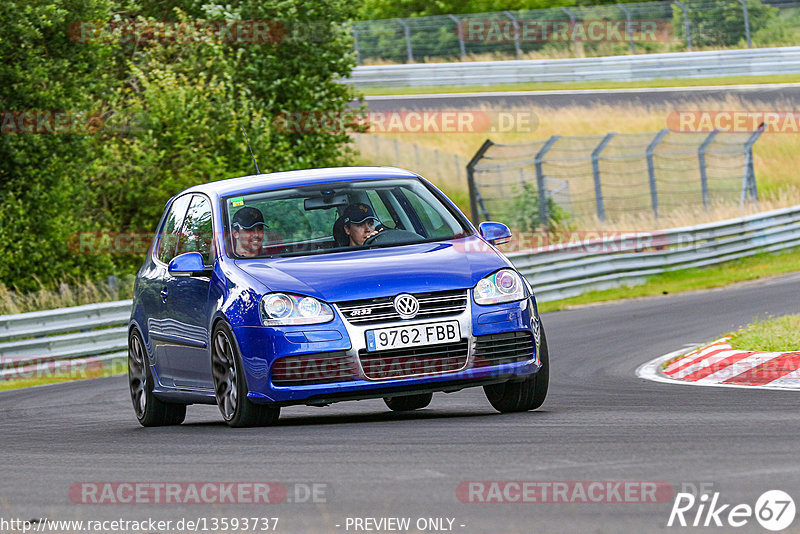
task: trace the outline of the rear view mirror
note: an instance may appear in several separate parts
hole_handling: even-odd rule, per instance
[[[512,236],[510,229],[504,224],[496,222],[482,222],[479,226],[479,231],[482,237],[494,245],[500,245],[508,242]]]
[[[211,273],[213,269],[212,267],[205,267],[202,255],[198,252],[188,252],[177,256],[170,261],[168,267],[168,272],[174,276],[196,276],[207,275]]]
[[[323,196],[308,198],[304,199],[304,209],[307,211],[318,209],[324,209],[339,206],[344,206],[350,203],[347,194],[342,193],[331,196]]]

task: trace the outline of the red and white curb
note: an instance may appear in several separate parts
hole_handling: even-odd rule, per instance
[[[733,349],[728,342],[730,338],[726,337],[699,347],[687,353],[685,348],[657,358],[640,366],[636,371],[637,377],[658,382],[677,383],[705,386],[730,387],[742,387],[779,390],[796,389],[800,390],[800,351],[783,353],[779,352],[745,351]],[[664,362],[671,362],[664,368]]]

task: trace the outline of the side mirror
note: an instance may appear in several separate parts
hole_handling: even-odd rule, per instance
[[[496,222],[482,222],[479,226],[479,231],[482,237],[494,245],[500,245],[510,241],[512,234],[509,228],[504,224]]]
[[[177,256],[170,261],[168,267],[168,272],[175,276],[197,276],[208,275],[212,272],[213,268],[204,266],[202,255],[198,252],[188,252]]]

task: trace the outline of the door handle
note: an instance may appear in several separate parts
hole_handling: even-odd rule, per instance
[[[165,288],[160,291],[160,295],[163,303],[166,303],[166,300],[168,296],[168,292],[166,288]]]

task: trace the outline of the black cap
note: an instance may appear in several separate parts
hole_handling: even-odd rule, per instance
[[[368,205],[361,203],[356,203],[348,206],[345,210],[343,216],[343,220],[344,224],[353,223],[361,223],[369,219],[378,220],[374,213],[373,209]]]
[[[243,207],[234,214],[232,221],[232,225],[234,229],[239,230],[245,229],[248,230],[259,224],[263,225],[265,227],[263,215],[257,208],[251,207]]]

